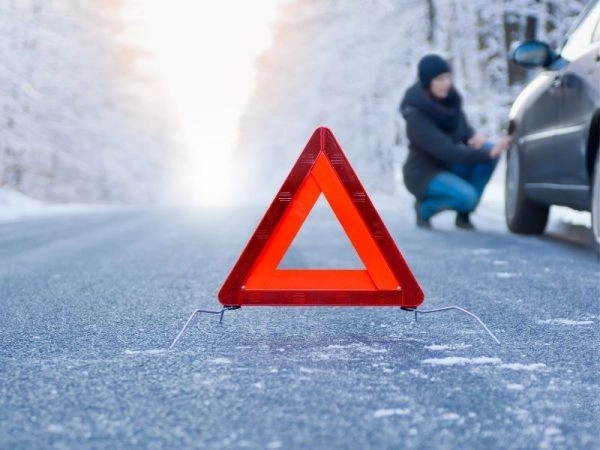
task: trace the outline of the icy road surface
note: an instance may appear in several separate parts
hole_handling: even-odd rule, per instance
[[[415,229],[410,205],[377,205],[383,218],[426,293],[425,309],[457,304],[478,315],[502,342],[498,346],[473,319],[458,312],[422,315],[415,324],[413,314],[393,308],[248,308],[226,313],[221,327],[216,316],[198,317],[171,352],[167,348],[195,308],[219,309],[216,293],[265,210],[265,205],[237,210],[159,211],[131,210],[47,217],[0,225],[0,448],[248,448],[252,449],[329,448],[481,448],[600,449],[600,279],[599,264],[590,247],[550,237],[532,238],[508,235],[500,221],[482,212],[474,218],[480,229],[472,233],[453,229],[450,215],[434,220],[435,232]],[[310,216],[284,262],[290,266],[359,266],[339,225],[320,208]]]

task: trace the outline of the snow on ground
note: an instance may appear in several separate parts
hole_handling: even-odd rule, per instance
[[[502,361],[498,358],[492,357],[476,357],[470,358],[453,356],[455,357],[437,358],[431,358],[423,360],[422,363],[425,364],[446,366],[461,365],[470,365],[493,364],[498,364]]]
[[[381,418],[393,416],[407,416],[411,414],[411,413],[410,409],[404,408],[396,408],[392,409],[380,409],[374,412],[373,415],[374,418]]]
[[[477,365],[491,365],[496,366],[502,369],[507,369],[517,371],[526,371],[530,372],[548,369],[546,365],[542,363],[520,364],[522,363],[502,363],[502,359],[495,357],[471,357],[449,356],[450,357],[438,358],[429,358],[422,361],[423,364],[438,366],[454,366]]]
[[[592,320],[576,320],[564,318],[556,318],[552,319],[541,320],[537,322],[540,324],[556,325],[573,326],[590,325],[595,322]]]
[[[0,187],[0,223],[5,222],[9,222],[38,217],[78,213],[84,213],[119,208],[113,205],[94,204],[72,203],[49,203],[38,200],[6,187]]]

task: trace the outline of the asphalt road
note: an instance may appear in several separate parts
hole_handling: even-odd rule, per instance
[[[170,211],[118,210],[0,224],[0,448],[254,448],[258,449],[295,448],[481,448],[600,449],[600,266],[590,246],[557,237],[521,237],[507,234],[501,223],[480,213],[477,232],[454,230],[450,215],[435,221],[436,231],[416,230],[412,216],[392,204],[379,211],[426,293],[423,310],[455,304],[478,315],[502,342],[498,346],[474,319],[455,311],[419,316],[393,308],[246,308],[226,313],[221,326],[216,315],[197,318],[173,350],[166,350],[194,308],[219,309],[216,294],[266,207],[225,210]],[[288,265],[329,267],[331,263],[354,266],[352,250],[336,222],[319,210],[310,218],[285,260]]]

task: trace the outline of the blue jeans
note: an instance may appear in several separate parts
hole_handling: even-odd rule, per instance
[[[451,165],[447,170],[436,175],[429,184],[425,196],[421,201],[419,207],[419,214],[425,219],[429,219],[436,214],[445,210],[452,210],[462,213],[469,213],[474,211],[481,198],[484,189],[491,177],[498,160],[491,160],[486,162],[468,165]],[[483,148],[489,149],[494,144],[486,143]]]

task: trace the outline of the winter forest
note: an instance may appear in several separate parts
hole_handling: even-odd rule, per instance
[[[534,38],[558,45],[585,1],[581,0],[507,0],[492,2],[485,0],[289,0],[282,3],[273,31],[273,42],[256,62],[256,84],[240,114],[237,144],[230,157],[251,175],[246,181],[264,187],[272,196],[315,127],[324,124],[332,129],[368,189],[389,192],[399,189],[398,168],[404,157],[405,138],[397,107],[404,90],[415,81],[416,63],[426,53],[437,52],[451,60],[456,83],[465,100],[465,107],[473,126],[491,136],[498,135],[506,124],[509,106],[523,84],[531,75],[507,62],[512,42]],[[152,55],[129,38],[127,21],[120,14],[121,0],[85,2],[73,0],[4,0],[0,5],[0,84],[2,91],[0,98],[0,186],[40,199],[59,202],[155,202],[189,158],[174,137],[176,125],[169,113],[169,100],[161,83],[147,68]]]
[[[157,80],[145,76],[142,67],[145,55],[129,45],[125,37],[124,26],[118,19],[119,1],[82,2],[71,0],[5,0],[0,3],[0,84],[2,88],[0,130],[0,185],[12,188],[35,198],[56,201],[146,202],[156,198],[163,180],[165,159],[177,156],[169,146],[169,128]]]

